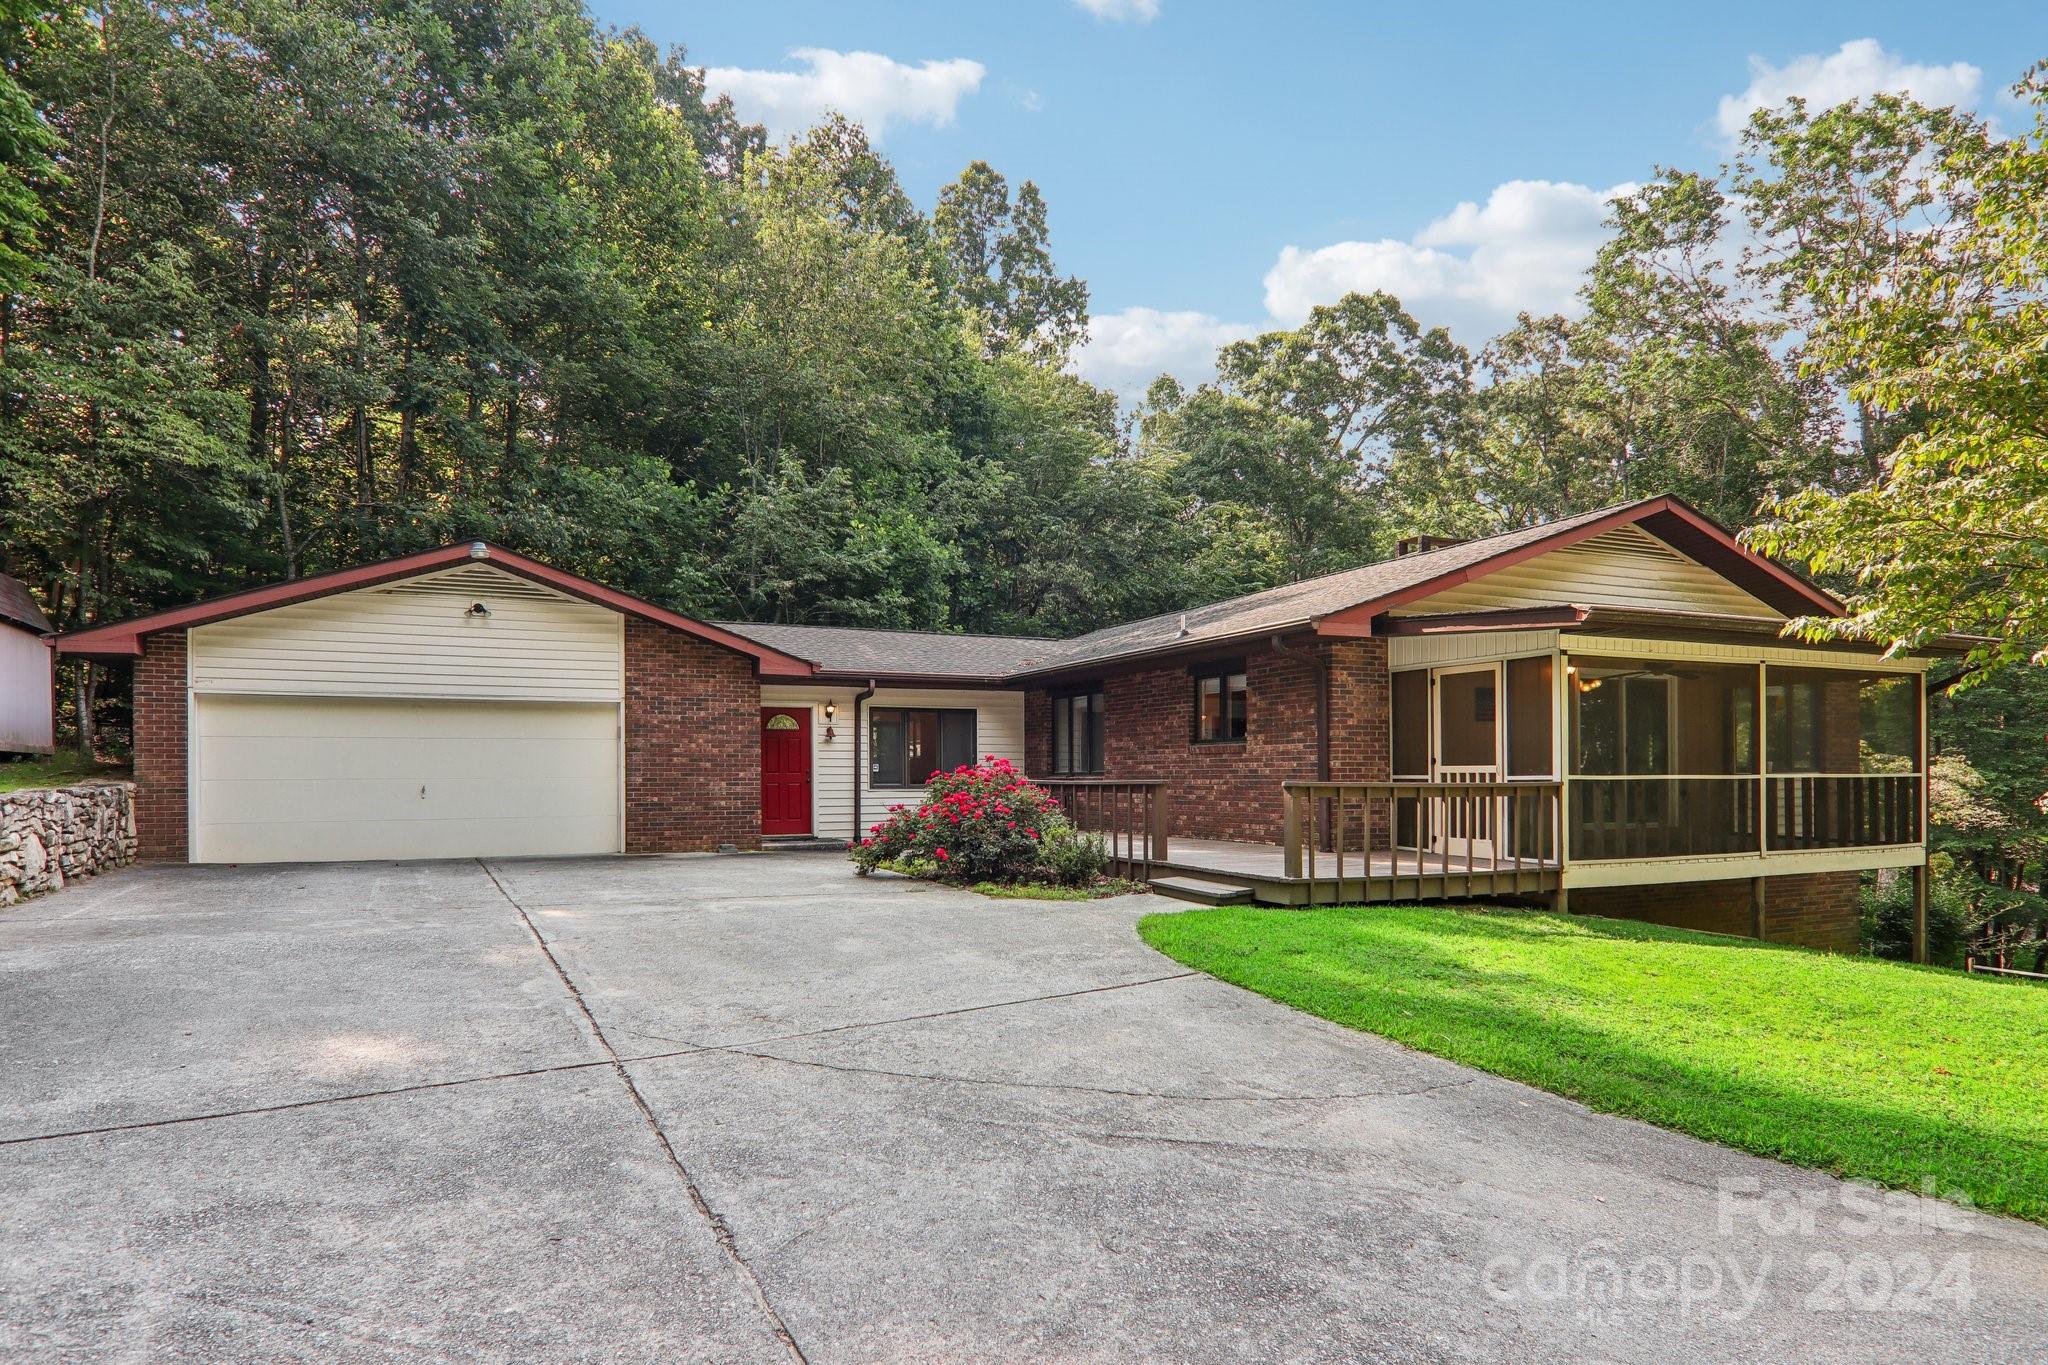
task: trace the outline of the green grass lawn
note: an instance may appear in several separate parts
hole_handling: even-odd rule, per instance
[[[33,761],[0,763],[0,792],[67,785],[94,777],[126,777],[128,773],[124,767],[90,761],[72,751]]]
[[[1138,927],[1145,941],[1177,961],[1313,1014],[1624,1115],[1766,1156],[1913,1190],[1931,1178],[1938,1193],[2039,1222],[2048,1218],[2048,988],[1872,959],[1829,955],[1617,920],[1466,909],[1375,907],[1305,911],[1234,907],[1147,916]]]
[[[1089,887],[1072,887],[1035,883],[1005,884],[986,882],[973,884],[969,889],[988,898],[1060,901],[1088,901],[1147,891],[1147,886],[1143,883],[1120,879],[1107,879]]]

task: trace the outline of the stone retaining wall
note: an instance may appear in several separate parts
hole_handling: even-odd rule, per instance
[[[137,841],[132,782],[99,782],[58,789],[32,789],[0,794],[0,907],[65,886],[65,882],[130,863],[136,855]]]

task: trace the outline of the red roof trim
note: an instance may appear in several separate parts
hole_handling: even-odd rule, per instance
[[[58,651],[75,656],[108,659],[140,657],[145,635],[202,625],[373,586],[471,562],[483,563],[557,589],[574,597],[686,633],[756,659],[763,677],[811,678],[816,668],[806,661],[595,582],[501,548],[478,542],[484,549],[480,556],[468,542],[292,581],[268,585],[124,621],[58,635]]]
[[[1317,619],[1317,633],[1339,635],[1368,633],[1372,617],[1406,603],[1419,600],[1554,550],[1575,544],[1621,526],[1636,524],[1786,614],[1840,616],[1844,609],[1835,599],[1794,573],[1741,545],[1734,535],[1675,496],[1667,495],[1621,508],[1474,563]]]

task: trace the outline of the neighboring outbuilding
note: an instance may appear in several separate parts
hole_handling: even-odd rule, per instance
[[[54,655],[50,624],[23,584],[11,577],[0,574],[0,754],[50,754],[54,748]]]

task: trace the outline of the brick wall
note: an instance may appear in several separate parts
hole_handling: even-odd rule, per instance
[[[133,668],[133,760],[136,789],[134,804],[140,859],[182,861],[188,858],[188,725],[186,632],[179,630],[149,635],[142,641],[144,653]]]
[[[1750,883],[1747,879],[1574,890],[1568,902],[1574,912],[1626,918],[1709,932],[1746,936],[1751,932]],[[1852,954],[1860,951],[1859,901],[1860,873],[1852,871],[1767,877],[1766,882],[1766,940]]]
[[[1198,744],[1192,738],[1194,700],[1190,671],[1185,663],[1109,676],[1103,682],[1105,777],[1166,780],[1174,807],[1174,833],[1186,837],[1278,842],[1282,831],[1281,782],[1310,779],[1317,777],[1316,672],[1307,662],[1262,646],[1246,649],[1247,737],[1242,743]],[[1326,642],[1317,647],[1331,668],[1331,776],[1338,781],[1385,780],[1390,771],[1389,704],[1384,640]],[[1026,753],[1029,772],[1050,773],[1050,692],[1034,689],[1026,698]]]
[[[759,847],[761,802],[759,721],[760,689],[750,658],[658,625],[628,617],[625,628],[625,756],[626,848],[628,852],[714,851],[723,842],[747,849]]]

